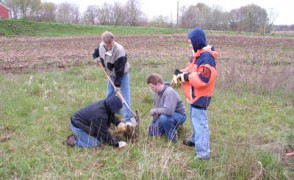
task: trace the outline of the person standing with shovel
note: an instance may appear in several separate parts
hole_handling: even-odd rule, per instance
[[[94,62],[100,65],[107,73],[109,78],[108,81],[106,98],[115,94],[118,90],[121,94],[124,101],[123,106],[124,111],[123,115],[125,123],[131,122],[132,112],[130,112],[131,105],[130,84],[130,74],[129,72],[130,66],[128,62],[124,47],[118,43],[114,41],[114,36],[110,31],[105,31],[101,36],[101,42],[98,47],[94,49],[93,58]]]

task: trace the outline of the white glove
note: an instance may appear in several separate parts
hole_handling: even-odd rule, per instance
[[[118,144],[119,142],[119,146],[117,147],[121,148],[127,146],[127,143],[123,141],[119,141]]]
[[[100,58],[98,57],[99,58],[95,58],[93,59],[94,63],[98,64],[100,62]]]
[[[126,124],[124,122],[120,122],[117,127],[118,131],[120,132],[124,132],[126,129]]]
[[[130,122],[126,122],[127,127],[128,125],[134,127],[136,127],[138,124],[136,119],[133,115],[130,119]]]

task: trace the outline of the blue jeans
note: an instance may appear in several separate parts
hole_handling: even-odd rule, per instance
[[[198,158],[209,159],[210,157],[210,135],[208,123],[208,119],[207,110],[203,110],[195,108],[191,106],[190,110],[191,114],[191,120],[193,128],[192,129],[193,132],[191,137],[190,140],[195,143],[195,149],[197,157]]]
[[[102,143],[101,142],[103,141],[98,141],[99,137],[98,140],[96,137],[92,136],[91,136],[80,129],[75,127],[70,121],[70,127],[72,131],[77,137],[74,143],[76,145],[74,146],[85,148],[91,148],[96,147],[94,148],[100,147]]]
[[[121,93],[129,107],[131,108],[131,103],[130,86],[130,77],[129,72],[128,72],[124,74],[121,79],[121,85],[120,87]],[[132,117],[131,113],[128,109],[124,103],[123,102],[124,114],[124,121],[126,122],[130,121],[131,116]],[[116,93],[110,81],[108,81],[107,88],[107,93],[106,97],[108,97]],[[110,77],[114,83],[115,77],[110,76]]]
[[[149,126],[149,136],[156,136],[167,135],[168,140],[174,142],[176,142],[177,138],[177,128],[184,123],[186,119],[186,115],[185,115],[178,113],[174,113],[171,115],[160,115],[158,120],[154,120],[154,118]]]

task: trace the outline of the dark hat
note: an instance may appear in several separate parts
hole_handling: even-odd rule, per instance
[[[120,99],[121,98],[116,97],[118,96],[113,95],[109,97],[105,100],[105,102],[107,106],[111,112],[111,113],[115,113],[119,111],[122,107],[122,103]]]

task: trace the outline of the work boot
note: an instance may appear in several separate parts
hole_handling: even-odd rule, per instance
[[[195,146],[195,143],[191,142],[193,141],[187,140],[183,140],[183,142],[182,143],[186,146],[192,147]]]
[[[206,160],[210,160],[210,156],[203,157],[197,156],[193,159],[201,160],[199,161]]]
[[[210,160],[210,157],[206,158],[198,157],[196,157],[196,159],[201,161],[204,160]]]
[[[73,147],[75,146],[74,141],[75,143],[76,136],[73,134],[70,135],[66,137],[68,138],[64,141],[63,142],[64,145],[67,145]]]

